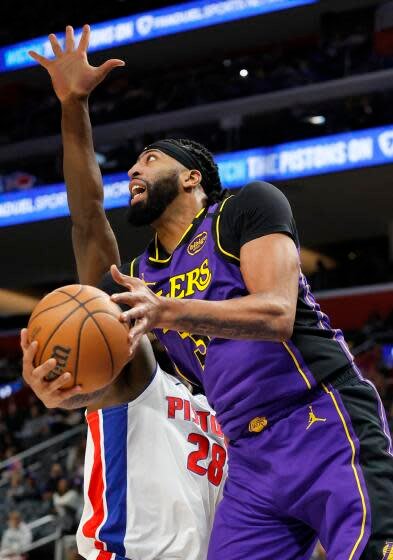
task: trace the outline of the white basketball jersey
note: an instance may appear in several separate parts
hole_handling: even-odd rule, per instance
[[[87,414],[88,432],[85,461],[84,508],[77,535],[78,548],[81,555],[88,560],[175,560],[205,560],[216,505],[221,496],[226,474],[226,451],[222,433],[213,412],[204,397],[192,395],[184,385],[158,368],[149,385],[139,397],[131,402],[103,409]]]

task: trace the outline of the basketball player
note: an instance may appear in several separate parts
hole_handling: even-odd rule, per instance
[[[203,146],[188,140],[161,140],[145,148],[129,171],[131,198],[128,217],[133,225],[151,224],[156,230],[155,238],[142,255],[118,269],[114,266],[103,284],[108,293],[116,292],[116,282],[129,292],[113,296],[115,301],[129,306],[122,319],[135,322],[130,331],[132,355],[136,352],[142,335],[152,328],[180,372],[192,382],[202,384],[229,441],[229,475],[223,499],[217,511],[209,549],[208,560],[305,560],[310,558],[318,535],[331,560],[376,560],[390,557],[393,544],[393,461],[391,441],[380,397],[358,371],[340,330],[334,330],[312,295],[299,265],[299,242],[289,203],[279,190],[264,182],[248,184],[235,196],[224,198],[217,168],[211,155]],[[90,76],[103,76],[103,70],[121,63],[112,60],[96,70],[70,48],[64,54],[53,38],[56,62],[33,55],[49,72],[63,107],[63,123],[79,122],[86,161],[90,161],[92,140],[87,114],[87,97],[99,82]],[[79,181],[93,184],[95,176],[86,164],[84,169],[75,165],[82,173]],[[85,239],[95,243],[88,230],[94,219],[86,213]],[[97,179],[89,197],[100,204]],[[73,82],[63,97],[61,78]],[[86,36],[82,36],[81,45],[85,57]]]
[[[173,376],[163,372],[157,364],[148,339],[144,337],[141,347],[130,364],[111,385],[94,393],[82,394],[76,389],[60,390],[68,376],[49,382],[44,377],[55,367],[53,358],[34,370],[32,365],[37,343],[29,344],[25,328],[21,340],[24,353],[23,377],[47,407],[77,408],[87,406],[86,420],[88,426],[84,478],[84,508],[77,534],[78,551],[87,560],[160,560],[172,558],[202,560],[206,558],[208,542],[216,505],[221,496],[226,473],[226,452],[221,431],[213,413],[203,395],[193,396],[184,385]]]
[[[81,388],[63,389],[71,374],[65,373],[55,381],[48,382],[44,379],[57,363],[53,358],[35,369],[33,364],[37,343],[28,341],[27,330],[23,329],[21,335],[23,354],[23,377],[47,407],[77,408],[87,406],[86,418],[88,427],[84,480],[84,508],[77,535],[79,553],[88,560],[162,560],[166,559],[205,560],[215,508],[221,496],[227,469],[223,434],[205,397],[192,395],[183,383],[160,369],[156,362],[149,340],[145,337],[129,364],[111,385],[94,393],[82,394]],[[113,261],[119,261],[117,244],[101,205],[102,192],[96,186],[99,170],[92,150],[86,162],[84,123],[76,120],[68,124],[63,122],[65,173],[69,206],[73,223],[73,244],[80,283],[95,285]],[[72,39],[68,28],[67,43]]]

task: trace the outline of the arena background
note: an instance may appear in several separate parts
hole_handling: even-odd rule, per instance
[[[21,381],[19,334],[37,300],[55,287],[76,281],[62,175],[59,107],[45,71],[31,62],[26,53],[30,44],[46,54],[48,32],[62,32],[68,23],[79,29],[85,23],[92,24],[94,48],[89,60],[96,65],[110,57],[124,58],[127,67],[116,69],[91,97],[90,104],[97,156],[104,178],[108,215],[119,242],[122,261],[138,254],[151,235],[151,230],[132,230],[123,219],[128,198],[126,172],[141,149],[155,138],[188,137],[206,144],[217,155],[224,184],[235,190],[252,179],[266,179],[280,187],[292,204],[302,244],[302,264],[319,301],[331,317],[334,327],[344,328],[360,368],[379,388],[392,426],[393,370],[393,103],[393,1],[370,0],[203,0],[190,3],[119,0],[100,4],[91,0],[60,5],[39,0],[33,3],[3,0],[0,30],[0,532],[3,536],[2,558],[7,558],[7,529],[12,525],[24,551],[17,557],[75,559],[73,535],[80,510],[84,430],[82,412],[45,411]],[[314,558],[323,559],[323,551],[317,550]]]

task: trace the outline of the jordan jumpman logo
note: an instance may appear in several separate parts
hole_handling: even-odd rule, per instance
[[[309,406],[309,411],[310,409],[309,416],[309,420],[308,425],[306,429],[307,431],[314,423],[319,422],[326,422],[327,419],[325,418],[319,418],[315,415],[313,411],[312,406]]]

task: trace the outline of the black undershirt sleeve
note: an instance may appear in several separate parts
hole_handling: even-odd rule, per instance
[[[263,236],[275,233],[282,233],[291,237],[297,246],[299,245],[296,228],[290,205],[284,194],[277,188],[267,182],[254,182],[247,185],[236,195],[230,198],[225,204],[222,210],[220,220],[220,243],[225,250],[238,257],[240,256],[240,248],[247,242]]]
[[[97,287],[105,292],[109,295],[116,293],[124,292],[128,291],[126,288],[114,281],[109,270],[102,278]],[[130,262],[122,264],[119,268],[120,272],[129,276],[130,272]],[[121,306],[123,310],[127,310],[128,306]]]

